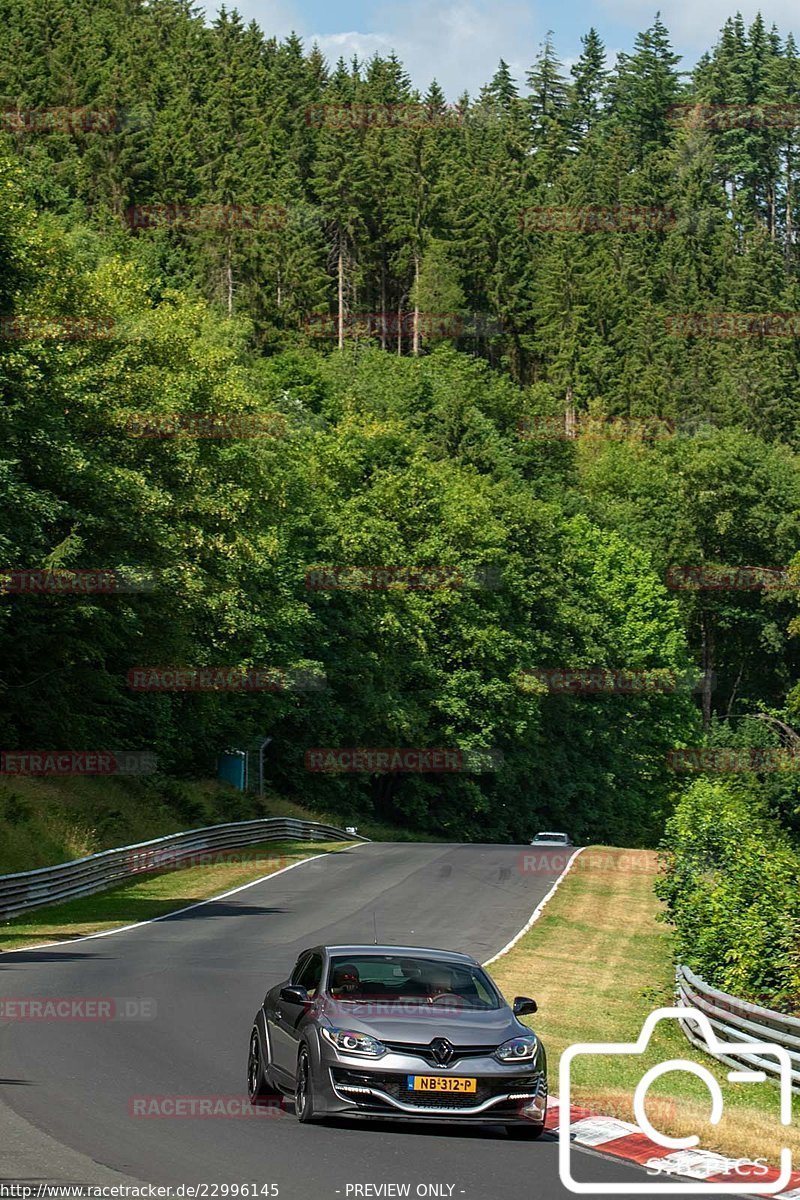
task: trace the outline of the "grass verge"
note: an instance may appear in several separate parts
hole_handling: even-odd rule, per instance
[[[37,910],[0,925],[0,953],[17,948],[68,940],[161,916],[201,900],[207,899],[270,874],[322,852],[337,852],[353,847],[351,842],[290,842],[272,842],[226,853],[229,860],[211,864],[183,867],[167,872],[154,873],[121,887]]]
[[[634,1042],[645,1019],[655,1008],[673,1004],[673,970],[670,928],[657,920],[661,907],[652,889],[658,866],[654,852],[595,847],[581,855],[530,931],[489,969],[507,997],[533,995],[541,1011],[526,1022],[535,1026],[548,1049],[551,1090],[558,1094],[558,1066],[562,1051],[576,1042]],[[675,1023],[660,1022],[644,1056],[575,1058],[571,1102],[633,1123],[633,1091],[645,1070],[668,1059],[683,1058],[704,1064],[721,1084],[726,1114],[716,1127],[709,1122],[710,1096],[702,1081],[682,1071],[659,1078],[648,1093],[647,1114],[655,1128],[670,1136],[699,1135],[701,1147],[734,1157],[765,1158],[777,1166],[781,1146],[791,1146],[795,1163],[800,1158],[799,1097],[795,1097],[793,1125],[780,1126],[777,1083],[730,1084],[725,1066],[693,1049]]]
[[[440,841],[443,837],[421,834],[382,823],[354,813],[309,809],[272,792],[262,797],[242,793],[215,780],[180,780],[158,775],[141,777],[6,777],[0,780],[0,875],[54,865],[107,849],[138,843],[195,828],[263,817],[280,816],[319,821],[342,829],[351,824],[364,836],[379,841],[414,840]]]

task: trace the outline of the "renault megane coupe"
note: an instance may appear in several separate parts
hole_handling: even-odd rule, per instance
[[[360,945],[317,946],[301,953],[289,979],[271,988],[258,1011],[251,1034],[248,1062],[248,1091],[251,1103],[264,1103],[275,1091],[293,1096],[298,1120],[308,1123],[328,1116],[504,1124],[511,1137],[537,1138],[543,1133],[547,1100],[546,1053],[537,1035],[517,1018],[537,1011],[535,1000],[518,996],[510,1007],[482,967],[468,955],[434,949]]]

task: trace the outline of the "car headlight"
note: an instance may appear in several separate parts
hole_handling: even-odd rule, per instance
[[[377,1039],[365,1033],[336,1028],[329,1028],[323,1027],[320,1032],[327,1040],[339,1050],[349,1053],[358,1054],[370,1057],[379,1057],[387,1052],[387,1048]]]
[[[513,1038],[502,1045],[495,1051],[495,1057],[502,1062],[531,1062],[536,1056],[539,1044],[537,1038],[533,1033]]]

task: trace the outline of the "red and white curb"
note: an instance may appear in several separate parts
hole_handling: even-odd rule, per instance
[[[698,1148],[689,1150],[671,1151],[653,1141],[636,1125],[613,1117],[603,1116],[592,1110],[570,1106],[570,1141],[622,1160],[633,1162],[657,1172],[663,1176],[697,1179],[709,1183],[741,1185],[742,1193],[747,1194],[748,1179],[760,1190],[780,1177],[780,1171],[763,1160],[736,1159]],[[550,1097],[545,1125],[550,1132],[558,1133],[561,1107],[558,1099]],[[800,1170],[792,1174],[789,1190],[773,1194],[787,1200],[800,1200]]]

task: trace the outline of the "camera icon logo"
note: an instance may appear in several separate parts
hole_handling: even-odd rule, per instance
[[[648,1016],[636,1041],[629,1043],[580,1043],[570,1046],[561,1057],[559,1072],[559,1174],[563,1186],[572,1193],[590,1195],[649,1195],[658,1194],[685,1195],[699,1191],[728,1195],[771,1195],[788,1189],[792,1174],[791,1148],[783,1147],[780,1156],[780,1174],[777,1179],[760,1183],[745,1177],[738,1183],[712,1183],[695,1181],[683,1183],[589,1183],[576,1180],[572,1172],[572,1144],[570,1140],[571,1070],[573,1059],[579,1056],[640,1055],[645,1052],[658,1022],[662,1020],[691,1021],[711,1054],[736,1068],[737,1058],[758,1063],[760,1057],[769,1056],[777,1059],[780,1089],[780,1124],[790,1126],[792,1115],[792,1066],[788,1049],[770,1042],[748,1041],[724,1042],[717,1037],[706,1014],[688,1006],[659,1008]],[[711,1098],[710,1122],[715,1125],[722,1119],[724,1104],[721,1087],[708,1068],[691,1060],[679,1058],[660,1063],[646,1071],[635,1089],[633,1107],[636,1120],[640,1128],[654,1143],[671,1151],[685,1150],[699,1145],[699,1137],[693,1135],[681,1138],[669,1137],[654,1128],[644,1111],[647,1092],[654,1081],[669,1072],[686,1071],[698,1077],[707,1085]],[[732,1083],[763,1082],[768,1078],[764,1070],[737,1068],[729,1071],[727,1077]]]

